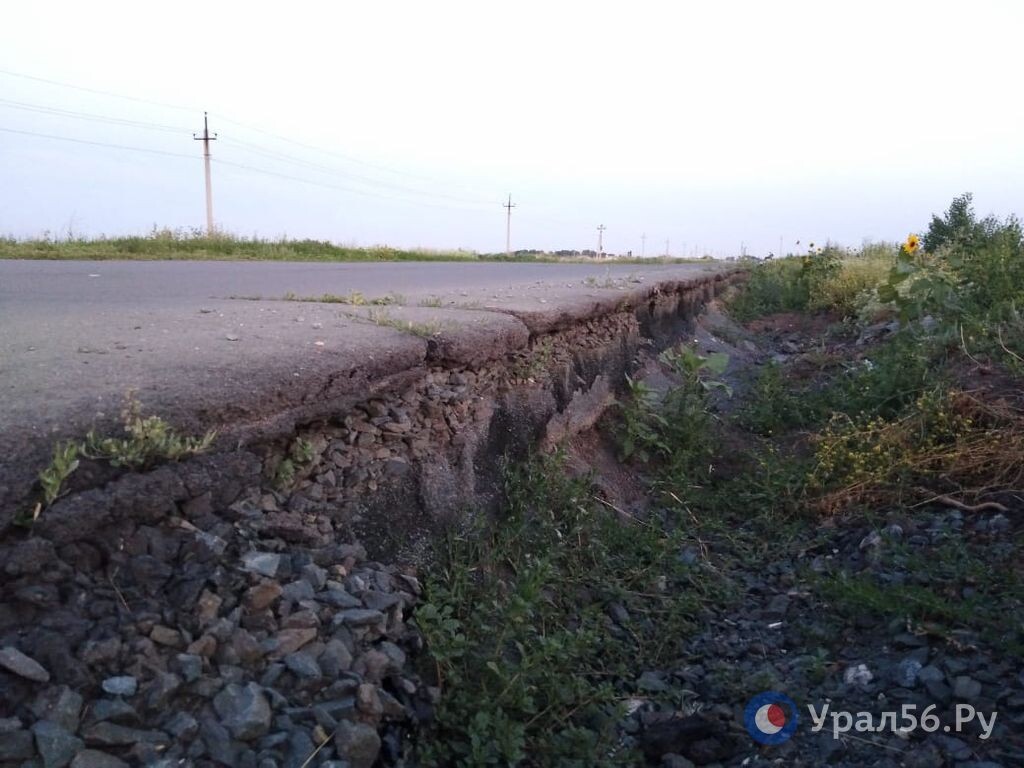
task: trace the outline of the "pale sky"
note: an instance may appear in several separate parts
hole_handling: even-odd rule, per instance
[[[971,190],[980,214],[1021,212],[1024,130],[1019,36],[1024,26],[1024,4],[1015,0],[844,2],[556,2],[204,2],[36,1],[4,4],[0,41],[0,166],[0,234],[123,234],[204,225],[202,146],[191,139],[207,109],[219,140],[213,144],[214,210],[218,226],[240,235],[310,237],[354,244],[504,250],[506,194],[513,194],[513,248],[595,248],[598,224],[606,225],[605,250],[638,254],[646,232],[646,255],[663,253],[668,239],[672,255],[755,253],[794,249],[795,240],[857,245],[865,238],[895,240],[921,228],[957,194]],[[17,131],[173,153],[160,155],[10,132]]]

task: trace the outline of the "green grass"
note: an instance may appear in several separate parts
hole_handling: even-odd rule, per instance
[[[1019,535],[1012,546],[996,547],[986,544],[972,546],[961,539],[954,539],[923,551],[914,551],[888,541],[882,548],[882,568],[898,568],[910,575],[905,584],[880,583],[870,575],[860,574],[852,575],[844,571],[812,577],[817,592],[846,617],[879,616],[908,619],[918,624],[927,624],[932,633],[950,636],[956,629],[976,632],[984,639],[1016,657],[1024,656],[1024,623],[1021,618],[1024,601],[1024,582],[1019,571],[1016,554],[1021,543]]]
[[[621,745],[616,729],[623,701],[637,692],[636,679],[643,670],[660,668],[678,656],[681,641],[693,630],[692,617],[713,589],[704,571],[684,564],[678,556],[682,534],[666,532],[658,522],[622,519],[596,500],[587,480],[568,478],[560,455],[535,459],[506,471],[505,514],[500,524],[449,536],[428,582],[426,603],[416,610],[415,619],[425,635],[443,693],[434,727],[421,738],[420,751],[424,764],[466,766],[517,765],[527,756],[542,758],[539,764],[593,766],[636,765],[638,756]],[[629,618],[613,621],[608,608],[613,604],[623,607]]]
[[[292,292],[288,292],[282,297],[282,301],[314,303],[333,303],[357,306],[375,305],[377,306],[402,305],[406,304],[406,298],[401,294],[393,293],[367,299],[360,291],[353,291],[346,295],[329,294],[322,294],[318,296],[300,296]],[[234,296],[230,298],[246,298]]]
[[[0,259],[53,260],[136,260],[143,261],[174,260],[286,261],[331,262],[418,261],[465,261],[562,263],[568,261],[594,263],[592,259],[563,257],[541,252],[523,252],[509,257],[504,254],[486,254],[460,249],[394,248],[387,246],[357,247],[310,239],[270,239],[220,234],[211,237],[196,231],[186,232],[154,229],[148,236],[136,236],[84,238],[80,237],[55,238],[48,235],[30,239],[0,237]],[[616,259],[616,262],[641,263],[663,263],[663,260]],[[681,263],[693,260],[673,259],[671,263]]]
[[[139,471],[147,469],[163,461],[176,461],[208,451],[216,437],[216,431],[210,431],[201,436],[187,436],[179,434],[171,425],[159,416],[143,417],[141,405],[130,391],[122,408],[123,435],[102,436],[90,430],[83,440],[59,442],[55,447],[51,463],[39,473],[38,478],[44,495],[31,512],[18,515],[19,524],[29,525],[64,492],[66,481],[78,469],[81,458],[104,462],[116,467]]]
[[[427,339],[435,337],[443,330],[443,325],[439,320],[419,321],[407,320],[395,317],[386,310],[371,309],[366,316],[368,320],[380,326],[389,327]]]
[[[49,238],[25,240],[0,239],[0,259],[101,260],[223,260],[339,262],[358,261],[463,261],[480,259],[477,253],[460,250],[400,249],[385,246],[363,247],[344,246],[324,241],[308,240],[241,238],[227,235],[210,237],[201,235],[166,232],[155,232],[149,236],[54,240]]]

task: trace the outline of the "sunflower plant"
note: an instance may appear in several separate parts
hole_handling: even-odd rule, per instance
[[[877,289],[879,298],[882,302],[895,304],[902,322],[907,323],[929,316],[940,319],[957,317],[961,310],[958,282],[954,273],[945,267],[942,262],[922,250],[920,237],[912,233],[901,246],[897,259],[889,273],[887,281]]]

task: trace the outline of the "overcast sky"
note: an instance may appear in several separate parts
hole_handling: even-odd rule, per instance
[[[484,2],[102,2],[6,2],[0,34],[0,224],[0,234],[119,234],[204,225],[202,147],[191,139],[206,109],[219,139],[213,146],[214,206],[218,226],[240,235],[315,237],[346,243],[504,250],[506,194],[513,194],[513,248],[594,248],[599,224],[606,225],[605,249],[639,254],[645,232],[647,256],[670,249],[673,255],[756,253],[794,249],[795,240],[858,245],[864,238],[901,239],[963,191],[973,191],[979,213],[1021,213],[1024,129],[1019,36],[1024,24],[1024,4],[1013,0],[844,2]],[[165,155],[9,132],[17,131],[172,153]]]

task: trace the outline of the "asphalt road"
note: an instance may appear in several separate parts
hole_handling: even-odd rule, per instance
[[[235,422],[262,423],[285,411],[298,415],[325,400],[372,387],[386,376],[424,364],[428,341],[388,322],[368,322],[365,309],[338,304],[283,301],[287,293],[306,298],[360,292],[367,300],[397,294],[401,304],[378,309],[386,319],[410,320],[438,330],[436,341],[458,362],[469,363],[524,344],[530,332],[542,332],[614,308],[626,298],[640,296],[658,284],[692,280],[722,269],[723,264],[639,265],[427,262],[382,263],[0,261],[0,502],[24,489],[28,464],[38,463],[56,439],[114,425],[126,392],[134,389],[146,410],[189,430]]]
[[[541,287],[582,286],[603,285],[610,279],[641,276],[648,280],[661,276],[699,275],[706,265],[634,264],[543,264],[483,262],[424,262],[340,263],[168,261],[164,262],[114,261],[0,261],[0,307],[21,313],[35,309],[50,311],[56,305],[62,315],[91,313],[97,306],[157,308],[189,302],[236,297],[275,299],[291,292],[299,296],[344,295],[357,290],[368,298],[397,293],[415,301],[435,297],[489,297]]]

